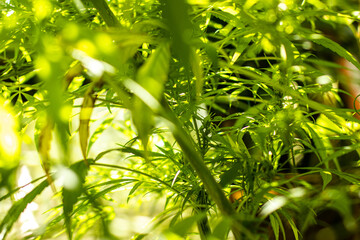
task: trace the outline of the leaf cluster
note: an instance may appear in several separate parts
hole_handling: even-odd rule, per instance
[[[359,234],[357,216],[353,214],[358,205],[356,193],[359,189],[358,163],[359,159],[359,120],[357,108],[358,86],[355,79],[360,70],[357,26],[359,16],[352,1],[277,1],[240,0],[228,1],[176,0],[117,1],[94,0],[54,0],[24,1],[10,0],[0,4],[0,93],[8,112],[15,115],[18,126],[13,135],[25,141],[28,137],[39,153],[39,163],[45,174],[30,184],[35,186],[23,198],[15,200],[14,195],[26,186],[17,186],[14,180],[19,166],[29,164],[25,154],[13,154],[14,167],[9,168],[0,163],[0,183],[5,192],[0,201],[12,200],[11,208],[0,220],[0,238],[12,237],[11,229],[27,206],[38,198],[46,197],[46,190],[50,185],[55,205],[47,209],[51,215],[41,228],[25,234],[28,239],[44,239],[58,235],[70,239],[80,239],[89,236],[101,239],[133,238],[138,239],[229,239],[307,239],[329,233],[335,236]],[[135,227],[124,237],[114,225],[121,217],[120,208],[136,203],[143,207],[147,196],[162,207],[149,214],[153,219],[147,232]],[[324,222],[322,217],[337,214],[336,225]],[[0,147],[0,161],[9,162],[6,149]],[[11,135],[0,128],[0,140]],[[53,145],[59,147],[55,153]]]

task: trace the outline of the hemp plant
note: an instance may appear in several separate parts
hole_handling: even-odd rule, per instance
[[[359,57],[358,3],[352,1],[286,0],[175,0],[113,0],[9,0],[1,3],[0,33],[0,114],[2,121],[0,128],[0,201],[5,204],[0,210],[0,238],[5,239],[244,239],[312,239],[328,236],[341,239],[358,237],[359,179],[358,171],[359,151],[358,75],[360,70]],[[14,231],[15,225],[26,227],[23,218],[31,203],[39,203],[41,208],[33,213],[39,225],[24,232]],[[142,209],[147,216],[146,230],[138,220],[131,223],[134,208]],[[23,183],[24,167],[30,171],[28,182]],[[37,151],[36,157],[29,157],[32,149]]]

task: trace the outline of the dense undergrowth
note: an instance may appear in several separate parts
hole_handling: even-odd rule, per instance
[[[331,0],[239,0],[217,1],[195,0],[158,1],[120,0],[109,1],[101,0],[10,0],[1,3],[0,38],[1,143],[0,150],[0,201],[7,203],[0,214],[0,238],[21,239],[178,239],[358,239],[359,235],[359,122],[357,96],[359,92],[359,75],[358,2]],[[145,232],[138,225],[125,236],[119,220],[119,210],[143,205],[147,197],[151,201],[145,206],[158,205]],[[22,224],[21,215],[34,202],[48,202],[52,202],[36,213],[40,225],[25,232],[12,231],[15,224]],[[30,169],[31,182],[19,184],[23,167]],[[30,146],[36,146],[38,157],[29,157]],[[36,170],[38,165],[44,169],[42,173]],[[40,217],[46,211],[47,217]]]

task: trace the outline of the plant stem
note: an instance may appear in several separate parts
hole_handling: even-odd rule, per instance
[[[223,215],[233,217],[236,213],[234,209],[229,201],[226,197],[223,191],[220,186],[216,181],[209,170],[205,164],[203,159],[194,141],[184,128],[181,123],[173,113],[169,106],[165,100],[163,100],[163,111],[160,112],[160,115],[168,120],[172,123],[170,128],[175,139],[181,148],[189,162],[191,166],[196,172],[202,181],[207,192],[212,199],[218,207],[220,211]],[[233,233],[236,239],[241,239],[241,235],[236,226],[236,224],[240,224],[235,220],[232,229]]]
[[[198,224],[198,228],[200,235],[201,240],[206,240],[208,235],[212,234],[211,233],[211,230],[209,224],[209,222],[207,217],[208,205],[207,207],[208,202],[208,198],[207,194],[203,188],[202,187],[198,194],[196,202],[197,205],[200,205],[195,208],[196,213],[204,214],[204,217],[198,221],[197,226]]]
[[[107,4],[105,0],[90,0],[94,6],[98,11],[101,16],[104,20],[106,24],[110,27],[120,27],[121,25],[117,18],[116,17]]]

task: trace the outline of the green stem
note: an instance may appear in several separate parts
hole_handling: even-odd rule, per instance
[[[172,123],[170,128],[175,139],[181,148],[189,162],[191,166],[196,172],[202,181],[207,192],[211,198],[216,204],[223,215],[233,217],[236,213],[234,209],[229,201],[226,197],[222,189],[219,184],[218,184],[205,164],[201,154],[197,148],[195,143],[193,139],[187,132],[183,127],[181,123],[173,113],[165,100],[164,99],[163,104],[163,110],[159,114],[168,120]],[[240,239],[241,235],[236,226],[238,221],[234,221],[232,228],[233,233],[236,239]]]
[[[104,20],[108,27],[120,27],[121,25],[117,18],[116,17],[107,4],[105,0],[90,0],[94,6],[98,11],[100,15]]]
[[[198,221],[197,226],[198,224],[198,228],[200,235],[201,240],[206,240],[209,235],[211,234],[211,230],[209,224],[208,217],[207,219],[208,203],[208,198],[207,194],[203,188],[199,191],[196,201],[197,207],[195,207],[195,212],[202,214],[204,214],[204,217]]]

